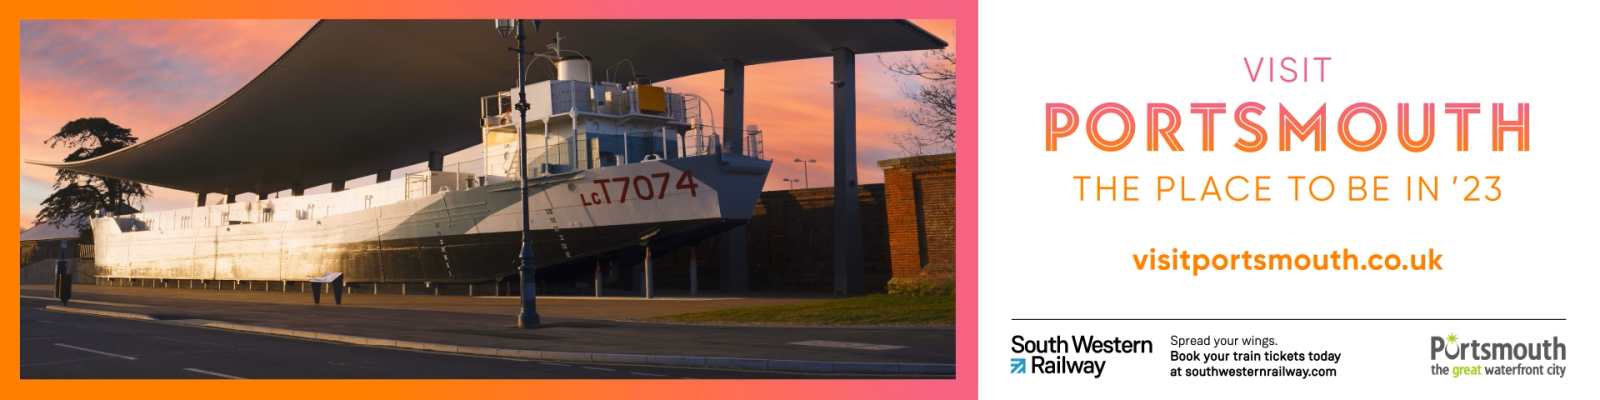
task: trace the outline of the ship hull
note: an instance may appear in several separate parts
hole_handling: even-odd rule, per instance
[[[517,275],[522,234],[522,210],[515,182],[440,193],[321,218],[166,230],[157,224],[140,229],[137,218],[95,220],[96,256],[101,278],[206,280],[303,281],[328,272],[342,272],[347,282],[393,282],[474,283]],[[737,169],[718,157],[708,156],[623,165],[531,179],[528,199],[530,236],[540,279],[592,279],[596,263],[627,267],[641,262],[646,247],[656,254],[671,252],[747,222],[753,209],[771,162],[759,161],[750,169],[752,159],[731,156]]]

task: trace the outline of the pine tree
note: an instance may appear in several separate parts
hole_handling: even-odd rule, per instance
[[[134,207],[150,195],[149,189],[139,183],[64,170],[58,170],[53,188],[58,190],[42,202],[43,209],[37,214],[35,223],[78,228],[81,237],[89,238],[89,220],[95,210],[120,211],[123,206]],[[103,118],[81,118],[65,124],[60,131],[45,141],[52,148],[60,146],[77,148],[63,160],[73,162],[95,158],[133,145],[139,139],[131,134],[131,130],[119,126]]]

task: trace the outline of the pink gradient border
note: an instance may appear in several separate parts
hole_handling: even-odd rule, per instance
[[[394,0],[388,1],[280,0],[265,8],[259,4],[184,0],[163,4],[91,0],[69,3],[24,3],[12,12],[20,19],[71,18],[463,18],[480,19],[503,18],[713,19],[766,18],[954,19],[956,23],[957,57],[963,61],[958,88],[956,231],[956,273],[959,289],[956,298],[956,379],[934,380],[883,379],[879,380],[784,380],[608,381],[604,383],[580,380],[474,381],[319,381],[181,382],[185,390],[170,392],[180,384],[172,381],[82,381],[73,385],[76,395],[161,391],[176,398],[196,397],[222,390],[241,398],[280,396],[270,389],[292,384],[298,389],[335,397],[358,394],[363,397],[408,398],[435,398],[441,395],[461,395],[460,390],[485,390],[510,397],[584,395],[607,397],[647,396],[653,399],[759,398],[764,399],[843,398],[976,398],[978,385],[976,368],[978,321],[978,215],[977,146],[978,6],[976,0],[870,1],[834,0],[809,0],[802,2],[757,2],[730,0],[641,0],[558,2],[536,0],[458,1]],[[60,385],[51,381],[18,381],[18,362],[0,368],[11,373],[5,379],[20,395],[53,393]],[[19,340],[17,309],[9,309],[8,339]],[[14,71],[19,48],[12,47],[8,59]],[[17,46],[17,29],[10,30],[8,46]],[[0,288],[18,289],[15,282],[0,283]],[[19,114],[2,113],[15,122]],[[16,195],[3,204],[16,204]],[[11,360],[19,360],[13,347]],[[15,82],[5,87],[15,90]]]

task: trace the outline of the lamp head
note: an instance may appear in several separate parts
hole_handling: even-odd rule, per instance
[[[515,27],[513,19],[495,19],[495,28],[503,38],[509,38],[514,33]]]

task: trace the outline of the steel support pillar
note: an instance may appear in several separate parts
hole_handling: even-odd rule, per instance
[[[386,169],[381,169],[376,171],[376,182],[386,182],[391,180],[391,174],[392,170]]]
[[[741,130],[744,125],[744,63],[737,59],[726,59],[725,63],[724,78],[723,142],[724,152],[735,154],[744,154],[743,144],[744,136]],[[720,259],[720,286],[722,291],[728,293],[745,293],[748,289],[748,271],[746,233],[746,227],[741,225],[719,235]]]
[[[724,86],[722,90],[724,94],[723,111],[724,120],[722,129],[724,152],[743,155],[743,133],[741,129],[744,125],[744,97],[745,80],[744,63],[737,59],[725,59]]]
[[[650,249],[647,246],[645,250],[644,267],[644,290],[645,298],[650,299],[654,298],[653,295],[653,268]]]
[[[856,103],[855,52],[846,48],[833,49],[834,145],[834,250],[835,293],[841,295],[860,295],[865,293],[861,222],[856,165]]]
[[[344,181],[336,181],[331,184],[332,187],[330,191],[335,193],[344,191],[346,182]]]
[[[226,204],[232,204],[236,203],[236,197],[237,195],[233,193],[230,193],[226,195]]]
[[[689,274],[690,278],[690,297],[697,297],[698,293],[698,286],[697,265],[694,245],[690,246]]]
[[[207,193],[197,193],[197,200],[196,207],[207,207],[206,201]]]
[[[296,197],[303,196],[305,189],[302,183],[298,182],[293,182],[291,190],[291,196]],[[265,194],[260,197],[265,198]]]

